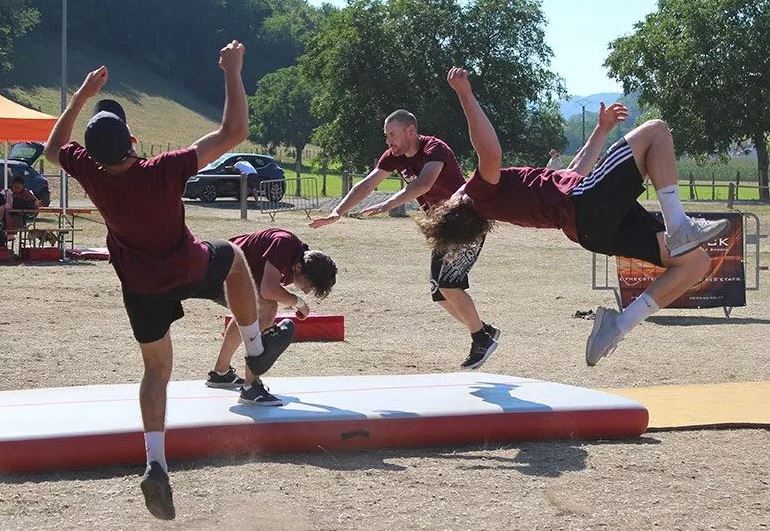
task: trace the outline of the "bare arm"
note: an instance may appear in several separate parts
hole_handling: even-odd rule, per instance
[[[326,217],[314,219],[309,226],[313,228],[319,228],[337,221],[340,217],[344,215],[370,195],[381,182],[390,175],[390,172],[377,168],[375,168],[361,181],[351,188],[351,189],[333,211]]]
[[[266,300],[273,300],[286,306],[296,307],[301,299],[287,290],[281,284],[281,272],[273,265],[268,260],[265,264],[259,291],[262,298]]]
[[[371,216],[389,211],[401,205],[409,202],[426,193],[432,188],[444,166],[444,162],[432,161],[425,164],[421,171],[419,176],[411,182],[404,188],[384,202],[372,206],[361,211],[361,215],[367,216]]]
[[[616,125],[627,118],[628,114],[628,109],[621,104],[615,103],[605,109],[604,103],[600,102],[599,120],[597,124],[586,143],[580,150],[568,166],[567,169],[586,176],[594,167],[601,153],[604,144],[609,134]]]
[[[502,152],[497,135],[492,125],[473,94],[469,81],[467,71],[453,66],[448,73],[447,80],[450,85],[456,92],[468,123],[470,140],[479,159],[478,168],[481,177],[486,181],[492,184],[497,184],[500,179],[500,171],[502,156]]]
[[[220,50],[219,66],[224,70],[225,90],[225,101],[222,122],[219,129],[204,136],[190,146],[196,150],[199,170],[233,148],[246,139],[248,132],[248,111],[245,91],[241,75],[245,47],[237,41],[233,41]]]
[[[45,159],[54,164],[58,164],[58,155],[61,147],[70,142],[75,121],[87,101],[98,93],[108,80],[108,69],[103,66],[88,74],[80,88],[74,94],[65,110],[57,121],[50,134],[43,153]]]

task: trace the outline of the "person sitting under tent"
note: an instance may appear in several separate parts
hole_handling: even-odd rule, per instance
[[[260,327],[263,331],[274,324],[279,304],[295,308],[297,317],[304,320],[310,312],[309,307],[303,298],[286,290],[285,286],[294,285],[305,294],[314,294],[317,299],[325,298],[336,283],[337,266],[328,255],[316,250],[312,250],[293,233],[280,229],[267,229],[257,232],[233,237],[229,240],[242,250],[254,279],[259,304],[258,317]],[[242,393],[240,402],[249,405],[282,406],[281,400],[269,393],[259,377],[269,369],[272,363],[255,372],[246,366],[246,379],[239,377],[230,363],[241,341],[233,319],[228,324],[214,369],[208,374],[207,387],[230,388],[250,385],[255,391],[248,394]],[[224,299],[218,299],[219,303],[224,304]]]
[[[13,240],[19,228],[25,227],[26,223],[32,216],[28,214],[16,212],[8,212],[14,210],[36,210],[43,205],[32,192],[25,187],[23,177],[17,175],[12,181],[11,188],[2,192],[3,198],[3,209],[4,217],[3,224],[8,240]]]
[[[501,168],[502,151],[496,132],[473,94],[467,71],[456,67],[448,72],[447,81],[455,91],[467,120],[471,142],[478,157],[478,165],[468,182],[449,200],[438,207],[431,216],[420,221],[420,227],[432,248],[445,250],[482,240],[497,220],[528,227],[559,228],[571,239],[590,251],[639,259],[664,267],[666,271],[639,297],[620,313],[615,310],[599,307],[586,347],[586,362],[590,367],[614,351],[618,344],[631,329],[649,316],[672,302],[708,273],[711,261],[701,245],[718,236],[729,227],[728,220],[710,221],[686,216],[679,198],[673,140],[666,122],[651,120],[632,130],[612,146],[597,164],[599,154],[609,134],[628,114],[627,108],[617,103],[606,108],[601,103],[597,127],[566,170],[552,170],[544,168]],[[643,178],[648,175],[656,189],[664,220],[663,225],[636,200],[644,189]]]

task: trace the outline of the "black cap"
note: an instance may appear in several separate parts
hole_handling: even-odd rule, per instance
[[[115,165],[123,161],[130,153],[132,149],[131,142],[131,136],[127,126],[125,112],[119,103],[113,100],[105,99],[99,101],[95,106],[93,115],[86,125],[85,136],[86,150],[94,159],[104,165]]]

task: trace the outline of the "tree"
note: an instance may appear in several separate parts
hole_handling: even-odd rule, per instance
[[[654,106],[671,126],[676,145],[683,151],[695,156],[714,154],[726,155],[731,144],[747,138],[752,141],[757,152],[760,198],[770,200],[768,188],[768,138],[770,129],[770,0],[747,2],[743,0],[661,0],[657,11],[635,26],[635,34],[617,39],[610,44],[611,52],[605,63],[613,77],[623,82],[625,91],[639,90],[641,104]]]
[[[340,162],[352,160],[360,167],[368,167],[385,147],[382,129],[384,118],[395,109],[405,108],[417,115],[420,131],[442,137],[460,155],[467,154],[471,148],[462,111],[445,80],[448,69],[454,65],[468,67],[472,72],[475,92],[498,131],[503,149],[508,152],[540,157],[553,145],[564,144],[561,120],[552,103],[555,95],[563,92],[559,79],[547,69],[551,54],[543,35],[544,19],[537,1],[477,0],[468,2],[457,0],[355,0],[344,9],[328,14],[308,43],[300,62],[304,77],[312,83],[314,92],[313,109],[324,125],[316,132],[315,141]]]
[[[249,138],[254,142],[273,147],[280,145],[288,145],[294,148],[296,155],[297,195],[301,195],[300,181],[302,153],[318,123],[310,111],[312,95],[309,87],[300,76],[299,68],[295,66],[278,70],[262,78],[259,82],[257,92],[249,100],[250,129]]]
[[[14,66],[13,62],[14,46],[17,40],[37,25],[39,20],[39,13],[28,0],[0,0],[0,73],[8,73],[12,71]]]

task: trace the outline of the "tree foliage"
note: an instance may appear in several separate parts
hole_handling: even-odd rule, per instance
[[[361,167],[369,166],[385,147],[382,131],[383,119],[395,109],[406,108],[417,115],[420,131],[444,138],[461,156],[470,150],[466,124],[460,107],[445,80],[448,69],[453,65],[468,67],[473,73],[472,82],[478,98],[497,130],[504,150],[518,154],[542,156],[550,145],[563,143],[562,122],[552,102],[555,95],[563,93],[560,81],[548,69],[551,52],[543,40],[543,16],[536,1],[477,0],[468,2],[456,0],[355,0],[344,9],[329,14],[309,42],[300,62],[304,76],[314,85],[313,109],[323,123],[315,138],[336,160],[351,160]]]
[[[623,82],[626,92],[638,90],[641,103],[656,107],[671,126],[678,149],[693,155],[725,154],[734,142],[747,138],[752,140],[757,150],[760,184],[768,186],[768,134],[770,130],[770,6],[770,0],[747,2],[743,0],[660,0],[659,10],[637,24],[633,34],[613,41],[610,46],[611,52],[606,62],[613,77]],[[760,194],[765,199],[770,199],[766,188]]]
[[[38,24],[40,16],[38,11],[30,0],[0,0],[0,73],[7,73],[13,70],[14,47],[18,40]]]
[[[250,125],[249,138],[254,142],[272,147],[280,145],[288,145],[294,147],[297,155],[297,168],[301,166],[301,154],[318,123],[311,113],[310,108],[312,94],[307,84],[300,76],[299,68],[295,66],[281,69],[267,75],[259,81],[257,93],[249,99]]]
[[[217,51],[233,38],[242,42],[248,47],[243,79],[249,93],[254,90],[258,80],[268,73],[293,64],[303,50],[305,35],[314,29],[319,11],[309,6],[305,0],[168,0],[161,2],[153,0],[79,0],[68,3],[69,39],[74,44],[85,44],[135,58],[154,71],[172,81],[190,87],[203,98],[222,98],[221,76],[216,65]],[[59,33],[61,25],[61,0],[26,0],[43,14],[39,31]]]

